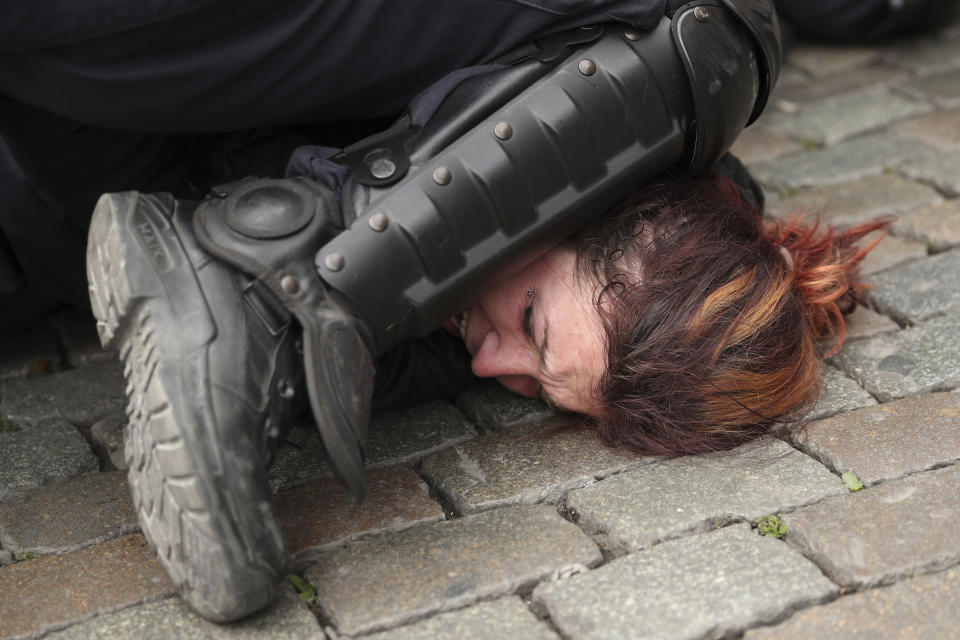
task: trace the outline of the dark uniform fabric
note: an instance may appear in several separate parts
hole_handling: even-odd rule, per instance
[[[83,305],[83,236],[98,195],[118,190],[168,191],[185,198],[201,196],[212,184],[249,175],[281,177],[292,149],[308,142],[326,144],[324,124],[387,117],[399,112],[422,89],[454,69],[489,61],[536,36],[599,22],[619,21],[640,29],[657,24],[666,0],[282,0],[273,3],[257,0],[35,0],[8,4],[0,15],[0,135],[9,148],[0,170],[15,176],[0,183],[0,252],[0,297],[28,284],[42,296]],[[52,235],[70,246],[51,252]]]
[[[943,25],[957,16],[960,3],[956,0],[775,0],[775,6],[783,21],[801,35],[810,38],[840,43],[866,42],[908,30]]]

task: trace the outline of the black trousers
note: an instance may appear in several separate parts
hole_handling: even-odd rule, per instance
[[[904,31],[944,25],[957,16],[960,5],[956,0],[775,0],[776,9],[784,22],[805,37],[844,44],[870,41]]]
[[[536,36],[600,22],[620,21],[639,29],[652,27],[663,15],[665,0],[283,0],[268,3],[260,0],[33,0],[8,6],[0,17],[0,298],[7,320],[0,330],[9,332],[58,301],[87,304],[84,271],[85,234],[96,199],[104,192],[125,190],[168,191],[185,198],[201,196],[212,184],[249,175],[281,177],[289,155],[299,144],[345,144],[352,130],[361,135],[402,110],[414,95],[452,70],[488,61]]]

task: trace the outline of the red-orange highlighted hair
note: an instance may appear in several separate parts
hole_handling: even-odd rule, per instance
[[[856,267],[882,235],[864,247],[856,246],[867,234],[884,229],[889,221],[875,221],[842,231],[817,223],[808,226],[799,220],[764,222],[757,211],[742,199],[734,183],[715,172],[699,179],[660,183],[642,190],[577,237],[581,273],[597,282],[597,300],[607,339],[608,363],[597,392],[606,414],[595,422],[603,441],[647,454],[680,455],[728,449],[763,435],[777,420],[796,418],[817,396],[821,357],[838,349],[844,334],[843,311],[852,310],[852,302],[863,289]]]

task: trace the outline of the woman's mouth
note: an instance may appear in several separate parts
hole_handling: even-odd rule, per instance
[[[470,316],[470,312],[468,308],[462,312],[457,317],[457,323],[460,333],[462,339],[466,340],[466,334]]]

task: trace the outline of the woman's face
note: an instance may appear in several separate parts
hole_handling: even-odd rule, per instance
[[[460,332],[472,357],[472,370],[476,376],[495,377],[510,390],[531,397],[539,396],[556,408],[599,417],[601,407],[594,394],[606,364],[605,340],[598,312],[591,300],[590,292],[576,277],[576,253],[571,247],[561,246],[552,250],[488,292],[459,317]]]

